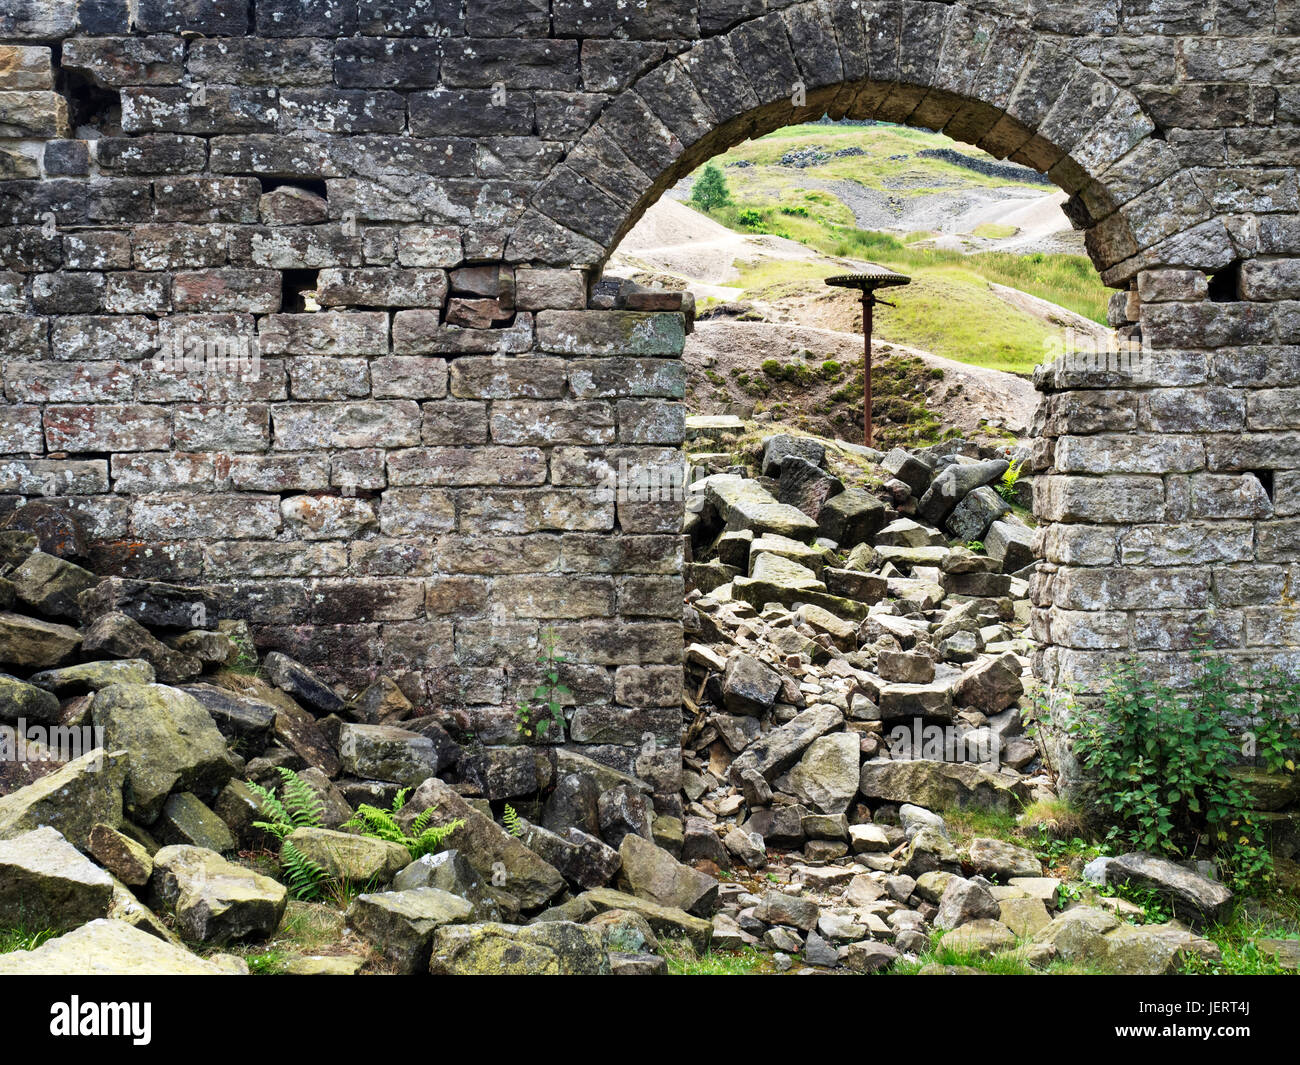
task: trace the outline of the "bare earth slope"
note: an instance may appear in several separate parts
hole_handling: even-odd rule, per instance
[[[779,418],[802,421],[810,430],[856,438],[857,408],[851,400],[832,401],[845,379],[816,378],[798,385],[773,379],[760,368],[768,360],[818,367],[832,359],[860,379],[862,344],[856,303],[828,291],[770,301],[752,300],[759,322],[723,317],[700,320],[685,349],[691,413],[708,414],[773,409]],[[700,300],[734,301],[744,296],[735,263],[765,260],[804,263],[827,260],[801,243],[773,236],[739,234],[672,199],[656,203],[620,245],[606,273],[688,289]],[[943,375],[925,375],[917,384],[925,393],[914,397],[936,415],[941,430],[956,428],[969,437],[1027,433],[1039,395],[1023,377],[947,359],[905,344],[876,342],[872,352],[877,363],[895,356],[916,356]],[[1007,288],[997,294],[1026,313],[1081,330],[1101,327],[1054,305]]]

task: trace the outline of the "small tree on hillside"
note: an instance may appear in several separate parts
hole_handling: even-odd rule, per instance
[[[713,162],[705,165],[693,184],[691,195],[692,202],[706,213],[727,205],[731,202],[725,178],[720,169]]]

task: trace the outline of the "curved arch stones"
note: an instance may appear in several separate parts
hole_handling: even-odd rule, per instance
[[[610,494],[620,471],[671,466],[683,434],[682,314],[589,307],[588,284],[619,238],[666,187],[727,145],[821,113],[922,125],[1047,172],[1070,196],[1066,209],[1115,296],[1111,321],[1143,344],[1138,357],[1066,355],[1043,369],[1035,494],[1045,566],[1034,584],[1040,672],[1051,682],[1094,682],[1105,665],[1135,650],[1153,671],[1178,680],[1203,633],[1231,655],[1300,667],[1300,638],[1289,602],[1300,557],[1300,92],[1300,3],[982,0],[978,3],[842,0],[110,0],[13,0],[0,17],[0,516],[31,500],[74,510],[86,525],[94,564],[122,576],[215,584],[229,612],[249,619],[263,647],[279,647],[353,685],[390,674],[421,711],[453,716],[490,744],[512,739],[512,703],[533,690],[537,641],[551,627],[571,662],[573,744],[652,783],[669,810],[676,792],[682,634],[680,504]]]

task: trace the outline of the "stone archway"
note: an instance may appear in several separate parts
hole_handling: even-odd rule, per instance
[[[1129,648],[1176,675],[1195,632],[1213,618],[1216,639],[1235,654],[1300,665],[1300,641],[1289,603],[1293,563],[1300,562],[1300,276],[1300,145],[1289,55],[1300,27],[1292,5],[1202,15],[1202,4],[963,5],[906,0],[577,0],[411,10],[370,0],[143,0],[131,5],[27,2],[0,18],[0,249],[0,515],[40,497],[82,516],[97,566],[122,576],[215,584],[229,612],[256,622],[260,643],[291,652],[349,682],[388,672],[434,709],[463,712],[488,743],[512,739],[512,702],[531,691],[538,634],[553,625],[576,668],[573,742],[612,765],[658,777],[670,793],[680,682],[680,545],[672,505],[618,503],[601,493],[620,460],[646,461],[681,444],[681,314],[590,307],[586,281],[649,201],[700,162],[743,137],[824,112],[918,123],[1048,171],[1062,188],[1104,281],[1119,288],[1114,317],[1139,327],[1145,346],[1137,364],[1066,359],[1046,371],[1039,514],[1048,521],[1038,623],[1048,679],[1086,678]],[[258,377],[191,374],[178,340],[260,348]],[[637,761],[647,731],[670,753],[653,765]]]
[[[1054,40],[1015,21],[955,5],[802,3],[735,26],[644,72],[542,182],[508,245],[508,253],[566,256],[594,270],[659,194],[707,159],[746,138],[822,116],[876,119],[927,127],[1047,173],[1070,197],[1066,207],[1105,283],[1118,288],[1111,318],[1125,336],[1121,351],[1066,351],[1038,374],[1044,398],[1036,460],[1043,472],[1035,498],[1044,566],[1036,587],[1035,633],[1044,645],[1037,668],[1048,683],[1091,684],[1116,660],[1135,650],[1164,679],[1185,679],[1193,643],[1208,632],[1216,645],[1250,659],[1264,653],[1271,606],[1257,579],[1244,573],[1256,559],[1250,538],[1284,536],[1287,524],[1267,521],[1289,512],[1266,456],[1272,422],[1254,422],[1253,405],[1280,402],[1280,393],[1238,391],[1269,383],[1274,370],[1236,372],[1226,350],[1216,358],[1205,350],[1262,341],[1295,342],[1294,311],[1262,306],[1274,266],[1253,262],[1225,302],[1209,301],[1209,280],[1236,263],[1258,238],[1257,222],[1226,216],[1132,92],[1066,54]]]

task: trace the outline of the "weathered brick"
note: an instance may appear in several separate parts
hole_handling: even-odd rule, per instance
[[[323,490],[330,486],[331,461],[326,455],[317,453],[267,454],[246,453],[220,457],[217,462],[216,477],[219,482],[240,491],[278,492]]]
[[[621,443],[678,444],[685,439],[685,409],[682,404],[657,400],[622,400],[617,403],[618,438]]]
[[[388,330],[387,315],[382,312],[322,312],[307,314],[273,314],[259,320],[259,339],[264,354],[366,355],[382,355],[388,352]]]
[[[1175,433],[1228,431],[1241,428],[1245,422],[1246,396],[1241,392],[1219,388],[1206,388],[1190,389],[1171,388],[1155,390],[1149,395],[1145,422],[1148,428],[1158,431]]]
[[[1055,476],[1037,478],[1034,483],[1035,513],[1046,521],[1068,521],[1118,523],[1160,521],[1164,513],[1164,487],[1160,478],[1155,476],[1110,475],[1105,477]]]
[[[1176,608],[1196,608],[1208,605],[1210,596],[1210,573],[1202,568],[1133,568],[1121,567],[1079,568],[1063,567],[1049,577],[1051,601],[1060,608],[1086,610]]]
[[[49,451],[84,452],[166,451],[172,443],[172,414],[168,409],[156,406],[121,404],[105,404],[96,406],[50,406],[45,409],[44,422],[46,444]]]
[[[447,356],[462,354],[496,354],[501,356],[529,351],[533,340],[533,316],[523,312],[516,314],[514,323],[508,327],[491,329],[461,328],[442,323],[436,310],[401,310],[394,315],[393,330],[393,350],[395,354],[437,354]]]
[[[177,311],[209,312],[220,311],[246,311],[256,313],[271,313],[279,310],[281,301],[281,276],[276,271],[240,269],[216,269],[179,272],[173,278],[172,303]]]
[[[614,585],[608,578],[594,577],[583,578],[566,575],[544,576],[523,575],[502,577],[492,581],[493,608],[504,618],[565,618],[610,617],[614,610]]]
[[[537,268],[521,268],[516,271],[516,302],[519,309],[534,311],[551,309],[566,310],[580,310],[586,307],[587,287],[585,275],[581,271]]]
[[[575,662],[611,665],[675,663],[680,660],[682,649],[680,625],[672,622],[631,622],[616,626],[589,621],[585,622],[559,622],[554,627],[557,645],[566,649],[566,657]]]
[[[142,453],[114,455],[112,459],[113,490],[119,493],[133,495],[189,491],[211,491],[215,484],[216,460],[212,454],[175,451],[163,453]]]
[[[595,531],[612,529],[614,524],[614,503],[600,492],[580,489],[537,489],[468,489],[461,493],[458,502],[459,530],[463,533],[517,533],[547,531]]]
[[[273,411],[275,448],[286,450],[307,450],[315,448],[351,448],[412,446],[419,442],[420,408],[414,401],[361,401],[348,403],[286,404],[278,406]]]
[[[448,388],[448,373],[446,361],[440,358],[413,356],[393,356],[373,360],[369,367],[371,394],[376,398],[436,399],[446,396]]]
[[[512,486],[545,484],[547,469],[546,455],[539,449],[532,447],[479,447],[426,447],[390,452],[387,461],[389,484],[397,486],[418,485],[505,485]]]
[[[79,495],[102,493],[109,490],[108,463],[102,460],[9,459],[0,462],[0,492],[34,496]]]
[[[370,391],[369,362],[363,358],[345,358],[334,356],[297,356],[286,360],[290,383],[290,394],[294,400],[338,400],[368,396]]]
[[[281,513],[286,527],[305,540],[317,540],[354,539],[379,525],[373,505],[369,500],[323,495],[297,495],[281,501]],[[388,620],[392,619],[351,618],[347,620]],[[344,620],[336,617],[334,621]]]
[[[536,445],[590,443],[611,443],[615,437],[615,423],[614,412],[610,405],[602,402],[578,403],[515,401],[493,402],[491,413],[491,434],[494,441],[501,444]]]
[[[342,543],[264,542],[247,540],[222,541],[205,544],[207,573],[219,578],[242,577],[307,577],[340,574],[348,567],[348,548]]]
[[[484,536],[472,534],[464,536],[446,536],[438,539],[436,562],[439,570],[450,573],[498,574],[519,572],[530,573],[544,572],[558,569],[560,554],[560,537],[547,535],[497,536]]]
[[[425,581],[424,612],[429,617],[457,615],[479,616],[487,609],[489,601],[489,583],[483,578],[454,576],[433,578]]]
[[[665,574],[680,573],[682,563],[681,536],[653,535],[612,537],[608,536],[570,535],[564,537],[562,545],[561,567],[565,572],[584,573],[626,573]]]
[[[13,45],[0,46],[0,91],[17,91],[50,90],[55,87],[49,47]],[[66,51],[62,62],[67,64]]]
[[[6,404],[0,407],[0,454],[30,453],[43,451],[44,440],[40,407],[27,407]]]
[[[617,585],[617,608],[620,616],[676,617],[680,611],[680,605],[684,592],[683,579],[679,576],[633,576],[619,579]]]
[[[651,397],[681,399],[685,394],[685,366],[676,359],[631,359],[614,357],[607,359],[573,360],[568,363],[570,387],[578,399],[600,399],[626,397]]]
[[[484,357],[461,357],[451,363],[450,391],[454,397],[478,399],[557,399],[564,395],[566,361],[560,358],[535,357],[526,358]]]
[[[253,451],[262,450],[270,446],[270,408],[264,404],[245,406],[178,405],[174,411],[174,439],[176,446],[188,450],[236,451]]]
[[[1103,433],[1089,436],[1062,436],[1055,444],[1055,466],[1060,473],[1116,473],[1135,474],[1185,472],[1204,467],[1204,443],[1193,435],[1125,435]]]
[[[9,363],[3,366],[4,392],[8,401],[23,403],[76,403],[121,402],[133,398],[134,388],[130,364],[123,362]]]
[[[67,137],[69,132],[67,100],[53,91],[35,91],[17,92],[0,90],[0,136],[11,138],[44,138]]]
[[[142,538],[183,539],[189,538],[208,539],[253,539],[273,537],[281,528],[280,499],[276,496],[234,495],[190,495],[170,497],[147,497],[136,501],[131,508],[131,527],[134,534]]]
[[[68,269],[85,270],[99,270],[128,269],[132,263],[131,241],[126,234],[107,232],[85,232],[67,235],[63,240],[63,262]]]
[[[439,270],[406,270],[386,268],[367,267],[356,269],[322,269],[318,279],[318,298],[322,306],[355,306],[436,307],[441,305],[447,294],[446,275]]]
[[[456,510],[451,494],[444,490],[421,488],[390,488],[383,493],[379,511],[381,531],[388,536],[414,535],[452,530],[456,523]]]
[[[1267,260],[1250,260],[1242,264],[1240,279],[1240,297],[1246,300],[1267,300],[1300,299],[1300,258]]]
[[[1211,523],[1172,523],[1157,525],[1138,525],[1119,534],[1119,561],[1126,565],[1201,565],[1212,562],[1235,562],[1251,560],[1254,550],[1254,529],[1249,523],[1217,522]],[[1060,558],[1050,560],[1090,564],[1086,559]],[[1113,552],[1099,562],[1105,565],[1113,560]]]
[[[436,402],[424,403],[421,408],[422,416],[420,438],[423,443],[433,445],[476,444],[488,440],[488,404],[479,402],[443,400]]]
[[[575,355],[679,356],[684,344],[684,323],[681,314],[620,311],[544,311],[537,313],[538,344],[542,351]]]

